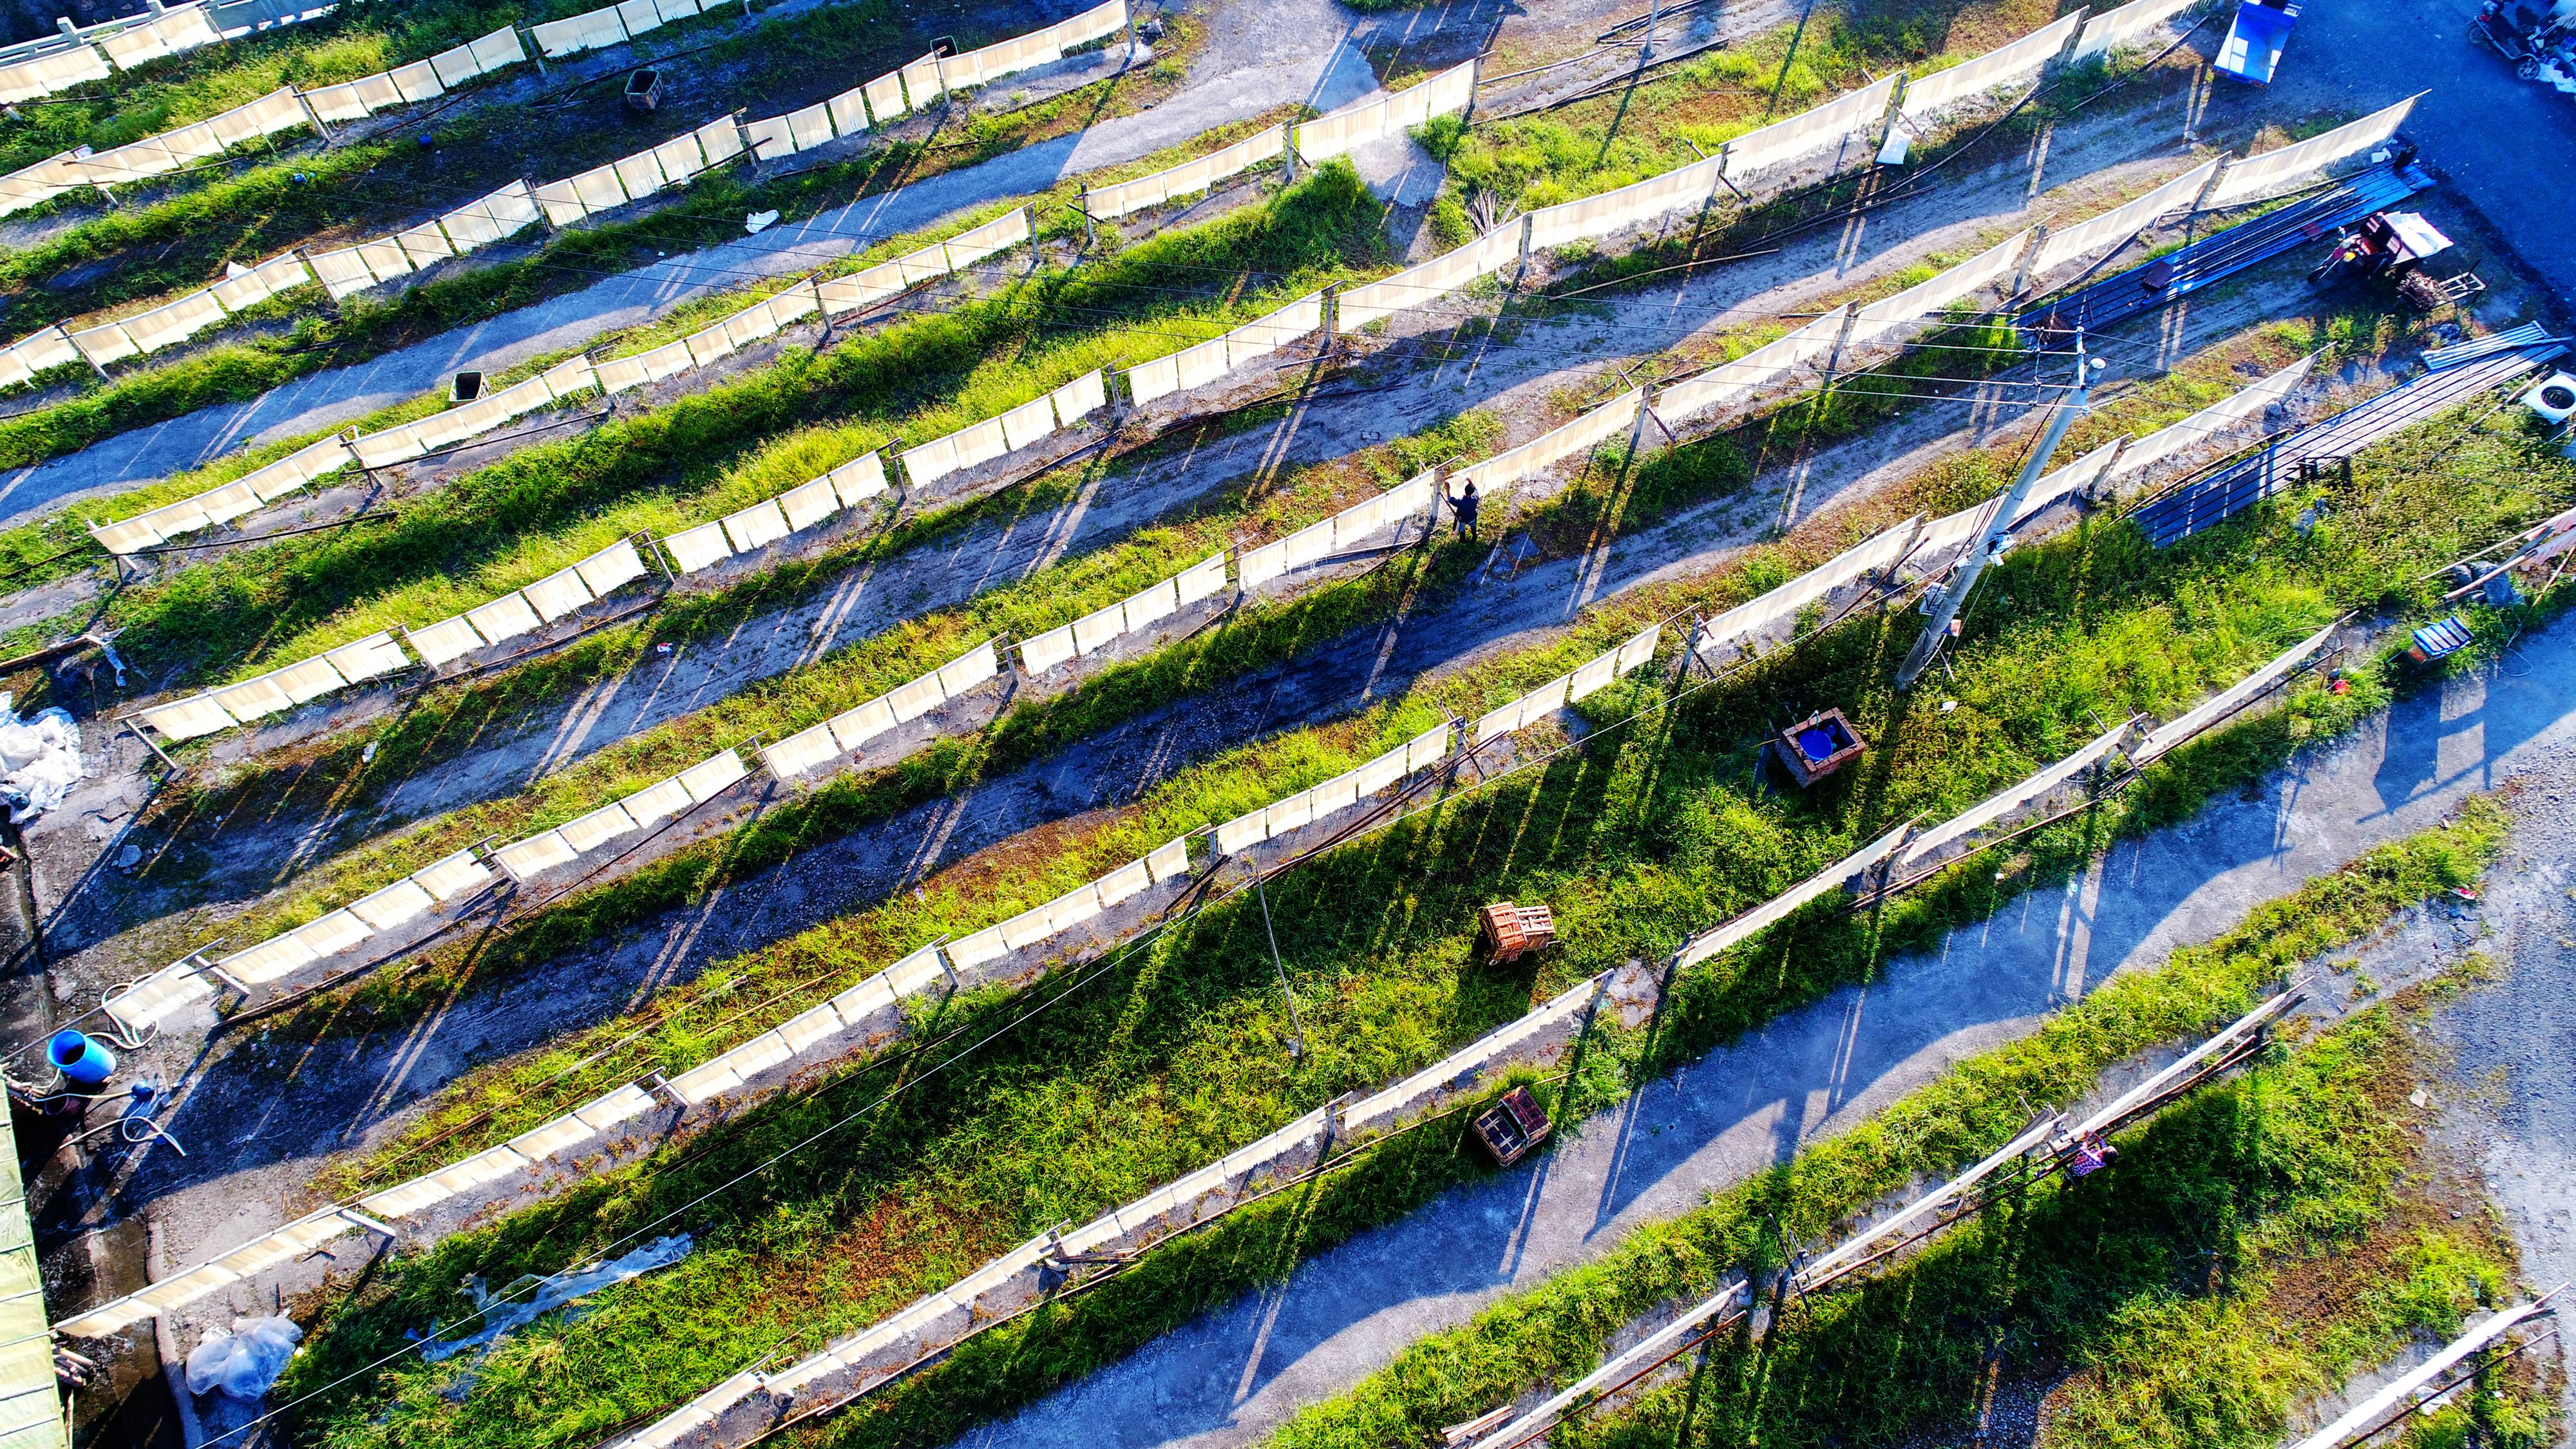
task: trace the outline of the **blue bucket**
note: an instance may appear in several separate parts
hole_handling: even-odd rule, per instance
[[[116,1057],[107,1047],[83,1032],[73,1029],[65,1029],[55,1034],[48,1043],[51,1063],[70,1081],[87,1086],[96,1086],[106,1082],[115,1069]]]

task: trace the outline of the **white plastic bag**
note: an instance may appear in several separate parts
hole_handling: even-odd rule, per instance
[[[61,708],[49,708],[24,721],[13,712],[11,695],[0,693],[0,801],[7,804],[12,822],[22,824],[58,807],[84,773],[77,722]]]
[[[186,1359],[186,1381],[192,1395],[217,1391],[255,1403],[263,1398],[296,1351],[303,1330],[284,1317],[235,1318],[231,1332],[211,1332]]]

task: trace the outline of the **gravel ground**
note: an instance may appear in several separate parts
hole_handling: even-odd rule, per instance
[[[1227,484],[1288,465],[1332,459],[1476,406],[1493,410],[1519,442],[1552,424],[1557,394],[1597,388],[1605,371],[1747,321],[1812,307],[1817,296],[1975,245],[2023,220],[2029,172],[2016,158],[1877,217],[1865,245],[1827,231],[1791,239],[1781,250],[1513,332],[1454,362],[1387,366],[1364,386],[1336,388],[1282,420],[1113,473],[1052,512],[1019,518],[850,572],[831,593],[749,621],[725,638],[653,658],[628,675],[581,688],[478,739],[472,749],[394,788],[360,820],[315,820],[304,810],[225,824],[198,843],[221,854],[213,877],[188,881],[185,900],[165,897],[148,873],[101,898],[93,864],[147,794],[142,780],[159,769],[139,742],[121,737],[100,749],[101,765],[65,809],[33,829],[57,948],[72,951],[186,905],[269,890],[296,861],[405,822],[510,792],[611,744],[887,628],[897,619],[952,605],[1074,553],[1100,546]],[[2059,144],[2039,209],[2059,213],[2141,185],[2183,164],[2156,135],[2159,122],[2179,123],[2178,101]],[[1930,407],[1835,449],[1825,480],[1800,486],[1779,509],[1784,524],[1809,515],[1852,485],[1875,486],[1869,465],[1907,456],[1930,440],[1975,439],[2015,414],[1982,410]],[[405,708],[408,695],[383,689],[350,692],[210,743],[215,765],[243,763],[321,735],[343,735]],[[2152,342],[2144,330],[2106,350],[2114,368],[2104,390],[2157,373],[2181,353],[2285,300],[2270,292],[2255,300],[2203,301]],[[829,546],[859,523],[782,544],[781,555]],[[1411,319],[1412,329],[1437,332],[1449,317]]]
[[[2462,1186],[2483,1189],[2522,1251],[2523,1280],[2535,1292],[2576,1281],[2576,1087],[2568,1068],[2576,1056],[2576,884],[2576,770],[2563,754],[2527,774],[2519,801],[2521,819],[2475,913],[2487,938],[2480,944],[2502,968],[2491,985],[2467,994],[2432,1018],[2431,1031],[2450,1056],[2451,1091],[2439,1101],[2445,1129],[2483,1169],[2482,1179]],[[2576,1443],[2576,1385],[2563,1339],[2543,1351],[2559,1363],[2566,1443]],[[2463,710],[2462,728],[2476,728],[2475,716]]]
[[[319,1157],[363,1148],[406,1120],[412,1104],[459,1072],[625,1007],[661,982],[684,979],[727,956],[883,897],[925,872],[1037,825],[1120,803],[1183,765],[1259,733],[1336,714],[1358,695],[1538,637],[1601,595],[1710,568],[1761,532],[1795,489],[1801,515],[1911,473],[1929,456],[1983,436],[2011,412],[1976,406],[1927,410],[1781,471],[1753,497],[1706,506],[1590,556],[1528,567],[1388,629],[1345,640],[1215,698],[1175,708],[1034,768],[826,846],[627,939],[576,952],[519,981],[454,1002],[428,1020],[376,1038],[338,1041],[289,1061],[237,1056],[231,1041],[200,1057],[200,1036],[182,1031],[151,1054],[183,1094],[172,1128],[195,1145],[185,1161],[160,1153],[146,1173],[122,1172],[114,1197],[90,1199],[90,1214],[149,1213],[173,1263],[190,1261],[266,1229],[297,1200]],[[2165,343],[2188,349],[2203,328],[2224,336],[2261,312],[2250,300],[2235,308],[2204,304]],[[66,981],[122,971],[113,941],[62,965]],[[1605,325],[1596,345],[1622,333]]]

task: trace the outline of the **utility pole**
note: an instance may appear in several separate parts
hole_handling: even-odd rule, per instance
[[[1896,674],[1895,687],[1900,692],[1909,690],[1948,636],[1960,608],[1974,586],[1992,552],[2014,522],[2021,504],[2076,417],[2087,409],[2090,374],[2103,364],[2086,356],[2080,331],[2076,339],[2075,380],[2070,394],[2058,402],[2039,443],[2032,450],[2011,488],[2001,499],[1981,535],[1973,539],[1948,582],[1938,586],[1929,622]]]

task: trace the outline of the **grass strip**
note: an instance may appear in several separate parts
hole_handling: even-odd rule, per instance
[[[765,1352],[793,1353],[878,1316],[1048,1224],[1127,1199],[1347,1088],[1387,1081],[1526,1009],[1533,996],[1628,957],[1648,958],[1819,867],[1884,820],[1960,808],[2134,707],[2168,713],[2334,613],[2339,597],[2406,597],[2409,580],[2508,513],[2538,515],[2536,443],[2457,416],[2363,458],[2330,518],[2303,536],[2288,515],[2304,495],[2159,555],[2124,528],[2090,529],[2017,552],[2000,567],[1997,606],[1977,611],[1957,661],[1956,711],[1916,713],[1885,691],[1888,652],[1911,642],[1911,614],[1859,621],[1548,766],[1311,863],[1268,894],[1308,1049],[1296,1062],[1281,1047],[1290,1028],[1259,912],[1229,901],[1133,957],[1103,983],[831,1140],[729,1188],[731,1178],[875,1097],[875,1080],[843,1081],[805,1099],[754,1112],[673,1160],[585,1179],[564,1196],[390,1265],[356,1299],[324,1309],[289,1394],[400,1347],[402,1332],[461,1312],[460,1278],[552,1270],[684,1206],[699,1247],[683,1264],[599,1297],[579,1322],[538,1324],[473,1365],[408,1363],[310,1406],[313,1443],[568,1443],[665,1406]],[[2160,823],[2281,760],[2301,723],[2338,729],[2373,700],[2369,689],[2314,695],[2175,758],[2154,788],[2051,832],[1996,869],[1983,860],[1868,918],[1810,920],[1689,977],[1669,1014],[1674,1042],[1718,1043],[1852,980],[2092,857],[2111,830]],[[1758,722],[1809,700],[1837,701],[1876,745],[1863,767],[1795,800],[1757,789]],[[1549,902],[1568,944],[1555,958],[1496,969],[1473,956],[1473,906],[1501,897]],[[883,959],[841,921],[767,949],[818,968]],[[990,993],[942,1006],[944,1024],[1008,1008]],[[979,1413],[1016,1399],[985,1393]]]
[[[631,926],[830,839],[1036,761],[1180,697],[1205,693],[1456,589],[1483,560],[1483,548],[1453,541],[1356,578],[1248,606],[1210,629],[1104,671],[1072,693],[1022,702],[976,736],[943,740],[893,766],[835,779],[717,839],[693,845],[449,953],[438,967],[371,982],[355,998],[306,1008],[291,1033],[328,1020],[334,1030],[378,1030],[451,989],[461,970],[486,982],[504,979],[604,932]],[[389,838],[374,840],[304,874],[295,893],[227,923],[235,933],[266,934],[401,874],[410,864],[496,832],[516,835],[575,815],[754,732],[785,733],[859,702],[1001,628],[1053,625],[1198,559],[1247,522],[1264,535],[1282,534],[1447,456],[1491,450],[1493,427],[1475,413],[1347,464],[1310,468],[1240,497],[1238,509],[1173,523],[846,649],[682,719],[621,741],[518,796],[465,808]],[[1511,520],[1559,556],[1654,522],[1683,504],[1741,488],[1751,471],[1733,439],[1720,436],[1653,462],[1628,481],[1616,457],[1574,487]],[[1826,435],[1860,426],[1893,397],[1858,387],[1824,410],[1799,409],[1795,428]],[[1901,364],[1909,369],[1979,368],[1997,354],[1973,347],[1924,349]],[[351,804],[368,768],[364,740],[336,801]],[[239,811],[247,801],[239,797],[182,804],[213,819]],[[170,861],[173,872],[205,869],[215,857],[200,850]],[[1953,487],[1986,486],[1984,474],[1959,474]]]
[[[128,375],[98,391],[0,423],[0,454],[31,462],[213,403],[248,400],[320,367],[352,363],[517,308],[651,260],[670,238],[656,228],[678,214],[704,229],[692,244],[711,244],[736,231],[742,211],[770,206],[798,216],[836,205],[844,168],[828,167],[750,187],[718,176],[680,204],[651,216],[565,231],[537,256],[446,277],[380,300],[357,296],[344,304],[339,322],[302,319],[286,337],[257,343],[221,343],[199,355]],[[107,566],[84,524],[114,521],[230,481],[325,435],[316,432],[265,443],[166,479],[0,531],[0,575],[18,590]],[[642,339],[667,340],[782,288],[787,278],[695,299],[658,321],[605,336],[594,345],[607,350]],[[950,235],[1026,202],[1022,199],[992,205],[870,246],[826,271],[851,271]],[[446,406],[442,394],[426,394],[356,420],[361,431],[374,431]],[[1053,192],[1039,199],[1042,245],[1068,240],[1079,227],[1055,213]],[[542,370],[567,353],[535,357],[492,377],[491,387]],[[10,638],[34,637],[62,624],[49,621],[11,631]],[[284,313],[293,303],[278,300],[263,307]],[[863,158],[848,168],[880,164],[880,158]]]
[[[2428,1071],[2408,1033],[2433,993],[2417,991],[2365,1012],[2223,1085],[2204,1088],[2122,1136],[2120,1161],[2092,1178],[2022,1186],[1912,1259],[1849,1290],[1804,1300],[1759,1342],[1747,1327],[1711,1345],[1684,1382],[1657,1387],[1626,1411],[1556,1433],[1553,1443],[1593,1449],[1700,1442],[1803,1446],[1899,1444],[1924,1434],[1973,1433],[2003,1390],[2058,1382],[2040,1417],[2039,1445],[2252,1449],[2279,1444],[2294,1407],[2390,1357],[2418,1332],[2447,1341],[2474,1307],[2507,1293],[2514,1250],[2488,1223],[2449,1221],[2408,1089]],[[2525,1430],[2504,1441],[2537,1446],[2544,1419],[2523,1405],[2511,1411]],[[1742,1218],[1728,1250],[1759,1253]],[[1350,1443],[1288,1432],[1276,1444]]]
[[[1043,377],[1065,376],[1169,341],[1138,330],[1147,318],[1172,327],[1196,313],[1217,328],[1253,279],[1278,279],[1282,290],[1350,266],[1344,257],[1369,254],[1379,209],[1347,167],[1329,167],[1265,204],[1144,242],[1105,263],[1043,270],[995,295],[907,319],[816,353],[791,348],[772,366],[566,440],[536,444],[404,505],[398,520],[375,529],[316,534],[231,552],[112,597],[101,622],[122,630],[120,649],[155,680],[257,665],[289,646],[312,651],[403,618],[425,622],[454,602],[475,602],[538,576],[563,549],[650,517],[610,511],[683,498],[717,511],[803,479],[822,445],[852,455],[901,426],[937,431],[1034,393]],[[842,435],[768,440],[831,423]],[[1193,292],[1169,285],[1175,275],[1200,279]]]
[[[1448,246],[1462,243],[1476,232],[1475,214],[1535,210],[1618,188],[1699,160],[1735,136],[1873,82],[1892,68],[1923,69],[1976,56],[2052,22],[2057,7],[2042,0],[1909,0],[1858,12],[1811,13],[1799,24],[1781,26],[1657,71],[1650,78],[1544,112],[1464,126],[1454,117],[1435,118],[1422,130],[1423,145],[1447,164],[1446,182],[1425,223]],[[1487,70],[1499,74],[1516,67],[1488,59]]]
[[[739,239],[742,216],[774,208],[791,224],[862,198],[995,157],[1166,98],[1183,76],[1170,60],[1003,114],[974,113],[948,139],[899,140],[854,157],[756,181],[739,167],[720,168],[640,213],[559,233],[511,260],[478,260],[384,298],[356,296],[319,316],[305,310],[319,289],[298,289],[250,314],[253,337],[216,341],[169,362],[136,368],[102,382],[78,362],[53,371],[32,386],[74,385],[76,394],[0,422],[0,466],[25,466],[207,405],[246,400],[324,367],[350,365],[597,282],[669,254]],[[410,217],[424,194],[467,200],[528,170],[579,170],[567,157],[608,160],[665,137],[673,123],[639,118],[604,129],[571,110],[568,135],[528,151],[505,117],[474,112],[440,125],[438,147],[369,142],[261,166],[153,204],[115,212],[0,263],[0,291],[18,299],[20,324],[63,318],[200,286],[228,260],[255,261],[290,245]],[[828,75],[803,84],[818,95],[840,91],[865,66],[838,60],[850,37],[882,33],[844,28],[851,4],[771,23],[794,32],[771,45],[767,29],[718,44],[719,59],[792,65],[799,73],[832,62]],[[1078,229],[1056,213],[1077,188],[1068,180],[1041,197],[1050,236]],[[449,159],[483,154],[510,165],[466,176]],[[70,289],[46,280],[76,267],[97,275]],[[1170,32],[1185,53],[1197,31],[1185,21]],[[1168,165],[1204,144],[1196,137],[1163,158]],[[871,16],[893,10],[882,0],[855,0]]]
[[[229,928],[258,933],[308,918],[327,901],[393,878],[402,859],[563,820],[751,734],[783,735],[928,669],[968,642],[1000,632],[1022,637],[1112,600],[1240,538],[1244,528],[1273,537],[1442,457],[1491,451],[1486,422],[1471,412],[1357,469],[1298,469],[1287,483],[1255,479],[1191,503],[1140,535],[845,649],[816,665],[768,680],[709,710],[623,741],[513,802],[487,803],[367,848],[345,863],[304,875],[296,899],[263,906]],[[946,510],[884,535],[849,543],[710,595],[685,598],[655,619],[615,630],[487,682],[450,692],[371,737],[334,737],[327,769],[301,754],[230,774],[212,788],[191,785],[170,808],[179,813],[231,818],[247,807],[268,818],[304,783],[320,784],[351,835],[384,829],[382,819],[356,810],[370,797],[486,738],[484,725],[631,666],[649,647],[709,639],[836,578],[854,564],[891,558],[1000,508],[1041,509],[1100,484],[1098,461],[1018,489],[1012,502]],[[1688,500],[1736,487],[1750,470],[1731,438],[1652,465],[1609,511],[1609,488],[1585,487],[1517,520],[1546,550],[1577,551],[1606,533],[1638,527]],[[1882,373],[1850,377],[1831,399],[1798,403],[1749,431],[1760,449],[1815,447],[1893,413],[1920,377],[1985,373],[2006,353],[1972,332],[1916,351]],[[1385,616],[1413,583],[1454,583],[1466,567],[1462,553],[1435,570],[1403,572],[1354,592],[1358,616],[1325,599],[1258,605],[1259,628],[1232,619],[1229,634],[1184,656],[1185,665],[1225,659],[1201,687],[1280,659],[1270,644],[1315,640],[1324,621]],[[623,512],[585,524],[574,538],[522,542],[509,572],[530,577],[636,526],[669,526],[666,519]],[[1151,692],[1094,693],[1080,701],[1081,725],[1067,729],[1065,703],[1048,706],[1057,723],[1019,734],[1024,742],[1060,743],[1154,701]],[[799,478],[861,450],[864,443],[796,436],[781,446],[787,472]],[[289,658],[403,617],[429,617],[430,606],[391,607],[378,599],[360,619],[283,650]],[[182,846],[176,833],[146,869],[171,876],[203,871],[214,857]],[[780,485],[769,468],[751,489],[732,488],[692,507],[691,517],[719,512]],[[1731,356],[1755,337],[1698,338],[1685,350]],[[1024,763],[1034,750],[1005,751],[995,762]],[[438,599],[437,612],[470,600]]]
[[[1804,1146],[1791,1162],[1719,1192],[1705,1208],[1633,1231],[1598,1259],[1498,1301],[1458,1328],[1425,1337],[1352,1388],[1305,1410],[1269,1437],[1270,1449],[1436,1442],[1438,1432],[1543,1384],[1567,1382],[1597,1364],[1613,1334],[1659,1304],[1712,1291],[1730,1269],[1779,1263],[1766,1220],[1774,1216],[1807,1243],[1829,1242],[1886,1195],[1946,1174],[2011,1137],[2026,1123],[2027,1104],[2072,1101],[2117,1062],[2233,1018],[2300,963],[2370,936],[2407,907],[2477,877],[2498,855],[2510,817],[2495,801],[2477,799],[2450,824],[2388,845],[2255,910],[2217,940],[2177,951],[2162,966],[2115,977],[2055,1013],[2027,1037],[1970,1057],[1846,1133]],[[1421,1152],[1452,1159],[1447,1174],[1414,1169],[1409,1180],[1324,1189],[1309,1203],[1271,1209],[1269,1223],[1235,1220],[1217,1231],[1241,1236],[1226,1254],[1193,1243],[1158,1251],[1124,1280],[1039,1320],[989,1336],[922,1377],[802,1438],[841,1446],[944,1441],[969,1422],[979,1396],[1020,1404],[1103,1365],[1255,1284],[1283,1280],[1296,1259],[1418,1206],[1450,1181],[1478,1175],[1474,1149],[1454,1134]],[[1685,1027],[1576,1099],[1576,1111],[1597,1109],[1634,1084],[1723,1042]]]
[[[164,407],[177,406],[182,410],[211,401],[254,396],[283,378],[276,363],[255,356],[224,353],[219,360],[210,353],[201,368],[177,363],[182,372],[165,382],[137,382],[134,392],[111,406],[85,408],[75,401],[61,417],[78,446],[120,430],[158,420]],[[395,305],[426,315],[425,330],[397,328],[384,334],[381,345],[350,336],[326,342],[319,333],[283,345],[290,348],[337,347],[341,361],[352,361],[394,345],[427,336],[485,315],[535,301],[542,291],[526,291],[481,307],[474,299],[481,289],[499,284],[477,280],[477,272],[431,284],[397,299]],[[702,208],[692,203],[624,225],[639,228],[655,228],[666,218],[692,215],[706,230],[697,240],[701,245],[729,233],[735,213],[774,204],[790,219],[802,218],[816,188],[807,178],[786,178],[791,181],[806,181],[801,194],[781,198],[762,187],[758,194],[718,198],[710,194]],[[1675,77],[1654,82],[1659,103],[1639,108],[1637,128],[1626,133],[1632,149],[1639,134],[1661,139],[1650,170],[1660,170],[1690,160],[1679,152],[1689,144],[1687,136],[1671,127],[1690,124],[1667,115],[1674,96],[1707,89],[1709,77]],[[0,467],[24,451],[29,462],[58,450],[51,408],[31,415],[17,424],[27,435],[25,447],[13,447],[9,424],[0,424]],[[981,155],[996,154],[999,133],[1008,129],[1001,118],[976,116],[967,125],[968,138]],[[1645,247],[1658,264],[1679,251],[1696,255],[1718,240],[1713,236],[1694,235],[1686,239],[1668,239]],[[45,541],[43,545],[13,548],[8,534],[0,534],[0,568],[6,568],[14,553],[21,560],[39,559],[61,551],[61,540]],[[568,234],[566,239],[596,237],[591,245],[611,254],[620,250],[613,239],[620,227],[615,225]],[[1181,158],[1180,150],[1195,150],[1195,143],[1166,156],[1104,174],[1101,180],[1151,170]],[[899,175],[911,169],[919,158],[890,154],[871,173],[880,176]],[[1425,141],[1445,151],[1455,146],[1460,133],[1435,128],[1425,133]],[[862,158],[830,171],[859,168],[861,193],[867,191],[872,158]],[[1082,94],[1077,91],[1027,113],[1033,119],[1052,108],[1066,108]],[[1621,173],[1604,172],[1586,192],[1635,178]],[[1225,140],[1253,128],[1258,122],[1247,122],[1201,139]],[[1648,160],[1638,153],[1620,164],[1648,175]],[[445,296],[414,305],[410,299],[440,288],[450,289]],[[627,245],[627,264],[641,263],[642,242]],[[543,257],[509,266],[543,270]],[[616,270],[616,264],[604,258],[593,260],[599,270]],[[1630,273],[1647,266],[1643,260],[1619,265]],[[1569,249],[1566,255],[1592,256],[1589,247]],[[1157,80],[1177,80],[1163,74],[1168,59],[1156,68]],[[1036,139],[1035,132],[1021,135],[1014,145]],[[1040,128],[1055,125],[1057,117],[1050,112]],[[1766,213],[1782,210],[1781,202],[1759,209]],[[1811,204],[1821,206],[1829,197],[1809,198]],[[1183,45],[1195,33],[1183,27]],[[1785,33],[1772,38],[1784,46],[1787,42]],[[76,528],[64,536],[78,540]],[[1057,188],[1069,196],[1070,185]],[[1734,97],[1740,107],[1746,96]],[[1066,197],[1050,196],[1051,203]]]
[[[972,786],[1184,694],[1209,690],[1402,607],[1420,612],[1481,559],[1481,548],[1451,544],[1424,559],[1247,612],[1217,630],[1115,668],[1073,695],[1019,705],[983,735],[939,744],[897,767],[844,778],[752,820],[728,839],[695,845],[443,959],[306,1008],[283,1028],[290,1035],[382,1029],[440,1002],[467,980],[491,985],[599,934],[628,928],[904,808]],[[817,691],[843,654],[709,710],[628,740],[527,795],[478,807],[330,856],[305,871],[295,891],[227,924],[247,939],[311,917],[400,874],[407,866],[491,833],[520,833],[576,814],[753,731],[780,735],[867,695]],[[1509,521],[1555,558],[1595,548],[1606,534],[1645,527],[1684,504],[1737,489],[1749,473],[1736,439],[1721,436],[1653,460],[1623,487],[1613,458],[1559,495]],[[1791,547],[1758,550],[1716,583],[1714,597],[1665,598],[1651,607],[1667,611],[1693,601],[1724,607],[1768,588],[1918,505],[1943,512],[1993,491],[2007,460],[1979,457],[1937,469],[1913,497],[1811,524]],[[387,761],[413,749],[406,772],[481,734],[495,700],[463,718],[431,713],[370,740],[349,736],[324,760],[279,768],[329,797],[313,807],[354,811]],[[1301,470],[1263,499],[1263,532],[1283,532],[1474,440],[1464,421],[1337,465]],[[1660,615],[1622,608],[1538,657],[1489,665],[1439,694],[1445,708],[1472,715]],[[1204,540],[1136,559],[1048,571],[1024,586],[1055,605],[1049,624],[1121,589],[1200,555]],[[971,613],[962,621],[934,616],[848,653],[902,651],[864,677],[878,683],[909,676],[1008,620]],[[656,1064],[667,1041],[600,1056],[597,1040],[632,1028],[622,1019],[614,1032],[591,1031],[557,1062],[598,1055],[590,1069],[530,1097],[524,1076],[511,1084],[512,1121]],[[2106,408],[2144,429],[2194,410],[2234,358],[2210,357]],[[182,797],[182,819],[275,818],[288,802],[245,783],[238,789]],[[1067,888],[1125,857],[1126,831],[1108,831],[1109,841],[1069,852]],[[2240,349],[2262,368],[2305,341],[2288,325],[2265,329]],[[1187,826],[1225,817],[1282,788],[1272,776],[1235,807],[1190,816]],[[155,857],[149,872],[204,870],[214,857]],[[665,993],[649,1011],[665,1025],[682,1006]],[[432,1114],[437,1131],[490,1105],[490,1097],[464,1114]],[[1840,416],[1829,411],[1796,421],[1823,428]],[[1157,549],[1152,530],[1125,548]],[[182,824],[166,832],[174,843],[194,836]]]
[[[533,6],[505,0],[357,0],[297,24],[185,52],[0,113],[0,172],[13,171],[85,144],[101,151],[202,120],[289,84],[306,89],[352,80],[435,54],[509,23],[579,12],[579,0],[555,0]]]

